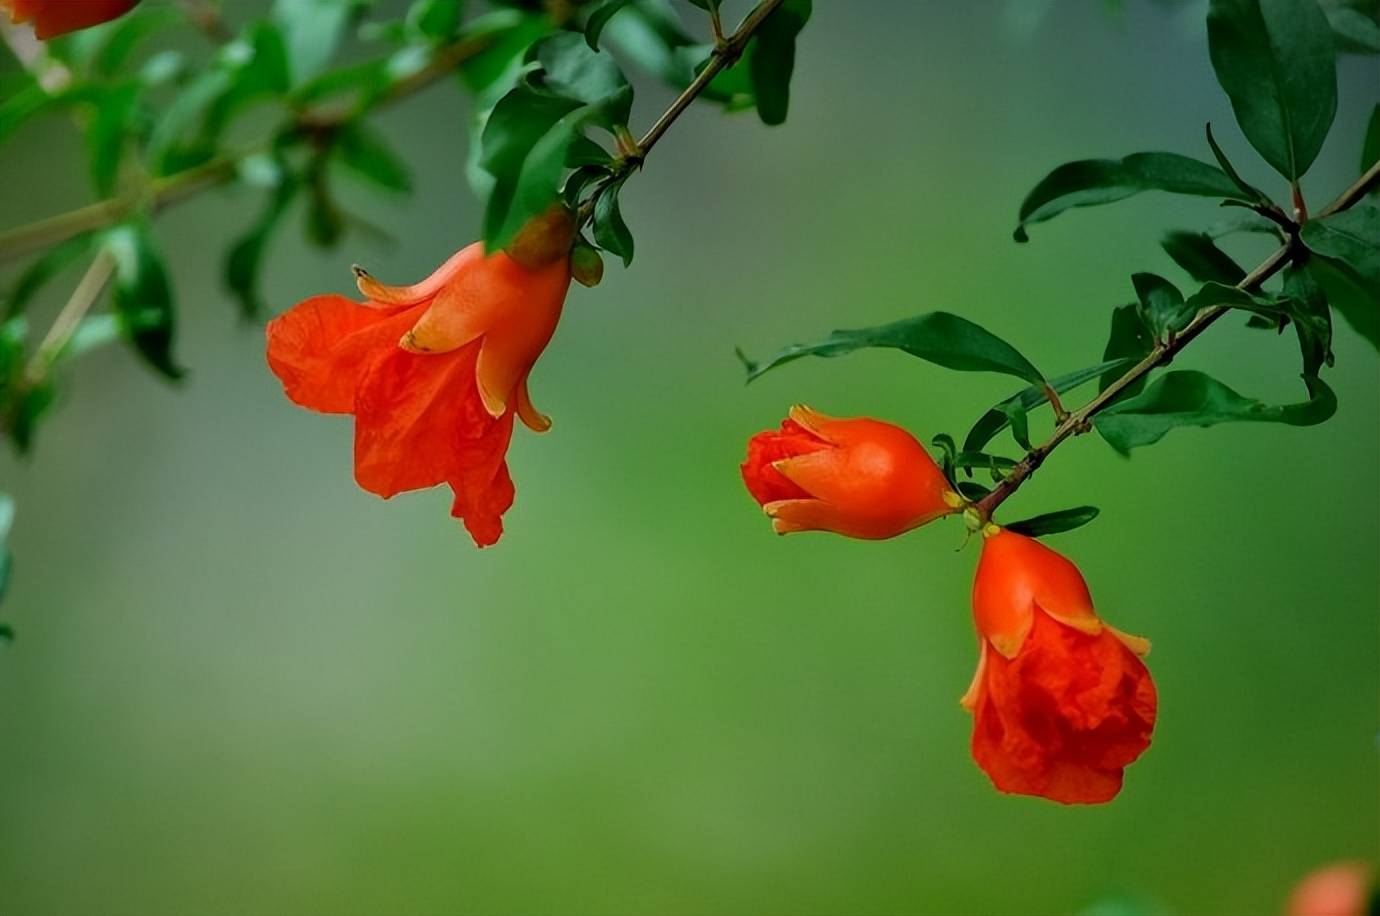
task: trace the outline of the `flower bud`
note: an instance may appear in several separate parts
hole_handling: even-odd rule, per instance
[[[571,251],[570,258],[571,275],[578,282],[587,287],[595,287],[601,282],[604,270],[602,259],[597,249],[579,240]]]
[[[515,262],[530,270],[540,269],[569,254],[576,232],[574,214],[559,201],[542,213],[529,219],[518,231],[504,251]]]
[[[768,430],[752,437],[741,470],[746,487],[771,519],[778,534],[810,530],[827,530],[855,538],[888,539],[958,509],[963,503],[923,446],[901,427],[870,418],[835,419],[797,404],[778,430]]]

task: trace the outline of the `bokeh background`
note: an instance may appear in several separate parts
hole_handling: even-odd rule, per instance
[[[705,106],[679,121],[623,197],[639,253],[595,290],[573,289],[559,334],[533,376],[534,398],[557,422],[546,437],[518,431],[510,457],[519,495],[500,545],[476,552],[436,491],[380,502],[352,484],[349,421],[296,410],[263,365],[261,330],[241,324],[219,278],[223,244],[258,212],[254,195],[218,191],[159,218],[184,310],[179,350],[192,375],[175,391],[113,347],[81,361],[31,460],[0,459],[0,486],[18,499],[15,581],[3,611],[19,638],[0,654],[0,910],[6,913],[1274,913],[1299,875],[1327,859],[1376,856],[1380,571],[1380,389],[1375,352],[1345,326],[1336,335],[1338,415],[1319,429],[1250,425],[1179,431],[1126,462],[1093,437],[1066,446],[1008,508],[1009,518],[1091,501],[1104,511],[1093,525],[1050,541],[1085,570],[1100,610],[1117,626],[1152,637],[1162,711],[1155,742],[1112,805],[1080,810],[996,793],[968,756],[969,717],[956,705],[976,661],[967,600],[976,552],[955,520],[882,544],[813,535],[776,539],[736,477],[744,440],[797,402],[956,435],[1013,386],[1001,377],[955,374],[892,352],[796,363],[745,389],[734,355],[936,308],[960,312],[1006,337],[1054,374],[1098,361],[1111,307],[1131,297],[1129,273],[1147,268],[1183,280],[1156,245],[1160,232],[1217,220],[1214,204],[1150,195],[1035,227],[1027,247],[1010,241],[1018,200],[1051,166],[1070,159],[1164,148],[1207,157],[1202,124],[1209,120],[1250,181],[1281,191],[1240,137],[1208,63],[1199,6],[963,2],[821,2],[803,37],[789,123],[776,130]],[[349,291],[351,260],[394,282],[419,277],[477,233],[479,209],[463,183],[466,100],[447,84],[391,110],[382,121],[416,168],[413,200],[359,194],[358,205],[398,237],[393,246],[359,235],[335,253],[309,249],[294,225],[274,245],[265,284],[278,310],[315,291]],[[80,142],[57,120],[28,128],[0,154],[6,226],[86,202]],[[1265,400],[1299,399],[1295,345],[1225,321],[1180,360]],[[1304,188],[1319,205],[1355,177],[1364,123],[1380,82],[1376,59],[1345,59],[1336,129]],[[647,124],[670,96],[646,83],[634,124]],[[1231,249],[1252,264],[1269,250],[1263,237]]]

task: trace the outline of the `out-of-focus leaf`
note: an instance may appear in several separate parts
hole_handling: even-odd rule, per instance
[[[139,9],[114,20],[101,30],[102,40],[98,49],[91,58],[90,69],[95,76],[109,77],[116,75],[130,58],[140,43],[160,30],[179,21],[180,17],[172,10],[153,8]]]
[[[1306,222],[1299,233],[1302,241],[1313,252],[1346,265],[1358,276],[1374,287],[1380,287],[1380,207],[1368,204],[1360,204],[1349,209]]]
[[[4,306],[0,321],[6,322],[22,313],[30,300],[53,277],[72,264],[90,253],[94,237],[88,233],[69,239],[50,248],[23,271],[16,279],[4,297]]]
[[[995,405],[979,418],[967,435],[963,444],[963,452],[982,451],[989,441],[1008,426],[1013,407],[1028,411],[1048,401],[1043,385],[1032,385]],[[1049,387],[1062,394],[1105,374],[1128,368],[1138,360],[1131,358],[1119,358],[1110,360],[1057,377],[1049,381]]]
[[[171,103],[161,111],[146,144],[146,158],[155,174],[164,175],[187,167],[189,158],[185,150],[179,150],[179,145],[186,141],[194,125],[204,116],[211,104],[231,87],[233,75],[229,70],[218,68],[201,73],[180,90]],[[211,155],[211,149],[201,149],[196,152],[197,157],[204,159]]]
[[[12,569],[12,553],[8,545],[8,538],[11,531],[15,515],[14,499],[5,493],[0,493],[0,601],[3,601],[8,588]],[[13,639],[13,631],[6,625],[0,624],[0,638],[8,641]]]
[[[630,0],[598,0],[597,4],[591,11],[586,20],[584,30],[585,38],[590,48],[597,50],[602,32],[614,15],[627,6]]]
[[[623,183],[619,181],[611,185],[601,192],[595,203],[593,218],[593,231],[595,239],[599,246],[622,259],[625,267],[629,266],[633,258],[634,250],[634,239],[621,214],[618,196]]]
[[[279,185],[274,189],[262,214],[249,231],[232,246],[225,260],[225,277],[227,285],[239,300],[241,314],[247,318],[253,318],[263,313],[264,304],[259,291],[258,278],[269,239],[279,224],[300,187],[300,183],[295,178],[284,177]]]
[[[1081,506],[1043,514],[1001,526],[1007,530],[1030,537],[1040,537],[1069,531],[1084,526],[1099,515],[1100,510],[1093,506]]]
[[[1104,361],[1115,362],[1116,366],[1101,374],[1099,382],[1099,393],[1107,390],[1122,374],[1125,367],[1122,363],[1130,364],[1147,356],[1155,345],[1155,332],[1146,320],[1139,302],[1114,308],[1112,315],[1111,328],[1103,356]],[[1121,397],[1132,397],[1144,387],[1146,380],[1142,377],[1129,385],[1121,392]]]
[[[1324,11],[1339,51],[1364,54],[1380,54],[1380,27],[1374,19],[1357,9],[1338,3],[1324,5]]]
[[[1212,237],[1205,233],[1178,231],[1170,231],[1162,237],[1161,244],[1166,253],[1195,280],[1201,282],[1213,281],[1233,286],[1243,280],[1247,273],[1228,255],[1217,246]]]
[[[464,3],[460,0],[416,0],[409,9],[405,22],[408,31],[435,42],[446,41],[454,35],[459,27],[462,18]]]
[[[609,43],[625,58],[647,72],[656,75],[670,86],[682,88],[692,80],[696,71],[695,66],[713,50],[685,32],[669,0],[634,0],[624,13],[607,24],[603,33]]]
[[[1333,121],[1337,103],[1337,90],[1334,39],[1326,17],[1314,0],[1211,0],[1207,20],[1210,56],[1218,81],[1229,97],[1238,122],[1250,143],[1273,168],[1293,182],[1305,174],[1319,152]]]
[[[355,121],[338,131],[335,150],[340,162],[359,175],[386,190],[406,193],[412,189],[408,166],[388,146],[384,138],[361,121]]]
[[[362,4],[357,0],[275,0],[271,12],[272,21],[278,25],[286,43],[293,84],[298,85],[322,72],[334,55],[351,21]]]
[[[1179,290],[1165,279],[1154,274],[1142,272],[1133,275],[1132,280],[1143,314],[1158,338],[1162,338],[1169,332],[1182,330],[1191,320],[1197,309],[1187,304]]]
[[[264,21],[251,25],[245,36],[222,49],[218,62],[220,69],[226,74],[225,87],[207,107],[204,118],[205,143],[214,144],[235,115],[261,99],[285,95],[291,85],[291,66],[284,37],[274,22]]]
[[[29,85],[0,100],[0,142],[4,141],[26,122],[54,105],[57,100],[39,85],[32,81]]]
[[[959,316],[944,312],[932,312],[881,326],[851,330],[835,330],[825,340],[810,344],[797,344],[786,347],[762,363],[744,360],[749,382],[770,370],[805,356],[837,357],[865,348],[894,348],[947,368],[962,371],[984,371],[1013,375],[1036,384],[1045,384],[1038,369],[1012,346],[980,326]]]
[[[1019,210],[1019,224],[1013,235],[1018,242],[1027,241],[1026,227],[1052,218],[1070,208],[1106,204],[1124,199],[1144,191],[1157,190],[1186,195],[1242,199],[1244,194],[1231,179],[1218,168],[1188,157],[1172,153],[1150,152],[1134,154],[1120,160],[1082,160],[1061,165],[1040,181],[1024,200]]]
[[[1137,397],[1116,404],[1094,417],[1094,424],[1101,435],[1118,451],[1125,453],[1133,448],[1155,443],[1172,429],[1187,426],[1206,427],[1225,422],[1267,422],[1306,427],[1324,422],[1335,413],[1337,401],[1333,391],[1318,378],[1304,378],[1311,398],[1307,402],[1275,407],[1240,395],[1225,385],[1200,372],[1180,370],[1166,373]]]
[[[108,91],[96,109],[86,129],[86,139],[92,179],[98,193],[103,196],[110,195],[114,189],[119,169],[123,160],[124,144],[133,114],[137,108],[143,87],[138,81],[130,81]]]
[[[760,118],[765,124],[774,125],[784,123],[788,112],[790,83],[794,67],[796,39],[810,17],[812,10],[812,0],[785,0],[759,25],[753,36],[747,65]]]
[[[458,69],[463,81],[476,97],[481,108],[490,107],[501,94],[509,89],[529,48],[552,29],[547,17],[511,9],[499,9],[478,17],[466,26],[466,37],[488,40],[485,48],[462,62]]]
[[[121,324],[119,315],[111,313],[103,313],[96,315],[90,315],[82,319],[64,348],[63,357],[76,357],[121,339]]]
[[[137,223],[126,223],[107,230],[102,239],[104,250],[113,258],[115,269],[112,301],[115,313],[119,316],[122,332],[145,362],[157,372],[170,380],[180,379],[185,372],[177,365],[172,352],[176,320],[171,285],[161,257],[155,247],[146,227]]]

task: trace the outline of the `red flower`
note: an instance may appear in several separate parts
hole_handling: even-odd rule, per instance
[[[799,405],[792,407],[780,430],[768,430],[751,437],[741,471],[747,489],[771,519],[778,534],[810,530],[827,530],[857,538],[880,539],[892,537],[956,510],[963,503],[922,445],[902,428],[870,418],[836,419]]]
[[[974,617],[980,637],[980,657],[975,679],[960,703],[974,714],[972,755],[1000,791],[1041,796],[1066,804],[1108,802],[1121,790],[1124,769],[1148,747],[1156,716],[1158,695],[1141,657],[1149,651],[1149,642],[1108,627],[1097,617],[1084,578],[1070,561],[1031,538],[991,527],[984,543],[973,592]]]
[[[103,23],[123,15],[136,5],[140,0],[0,0],[0,8],[8,11],[12,23],[17,24],[32,21],[36,37],[43,40]]]
[[[486,256],[480,242],[462,249],[423,282],[409,287],[387,287],[356,267],[358,288],[369,300],[361,304],[336,295],[312,296],[267,324],[267,359],[291,400],[314,411],[355,414],[355,478],[361,487],[386,499],[404,491],[449,484],[454,492],[453,515],[461,519],[479,547],[496,543],[502,532],[501,517],[515,497],[505,460],[515,415],[536,432],[548,430],[551,422],[531,405],[526,378],[555,331],[570,280],[568,253],[574,229],[569,214],[561,209],[534,220],[506,251]]]
[[[1374,870],[1369,864],[1360,861],[1337,862],[1320,868],[1307,875],[1292,891],[1286,909],[1287,916],[1366,916],[1367,912],[1375,912],[1371,900],[1380,901],[1380,888],[1373,883]]]

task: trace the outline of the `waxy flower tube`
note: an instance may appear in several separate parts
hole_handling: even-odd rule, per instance
[[[36,37],[43,40],[103,23],[121,16],[136,6],[139,0],[0,0],[0,8],[8,12],[13,24],[32,23]]]

